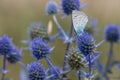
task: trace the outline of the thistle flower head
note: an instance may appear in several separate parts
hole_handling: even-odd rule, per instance
[[[78,69],[85,67],[86,63],[86,60],[82,58],[84,58],[84,55],[79,53],[76,49],[73,48],[69,50],[69,53],[67,57],[68,61],[68,63],[72,69],[80,70]]]
[[[46,13],[50,15],[56,14],[58,11],[58,6],[56,2],[52,0],[51,0],[47,3],[46,8]]]
[[[72,13],[73,10],[79,10],[80,8],[80,0],[62,0],[62,8],[64,12],[64,13],[68,15]]]
[[[22,55],[21,54],[16,47],[14,47],[11,53],[7,55],[7,61],[12,64],[13,64],[21,60]]]
[[[48,41],[49,40],[49,36],[47,32],[47,27],[43,25],[43,24],[39,22],[34,22],[36,23],[31,24],[29,29],[28,32],[28,33],[30,37],[30,39],[35,39],[33,38],[41,37],[43,40]]]
[[[40,38],[36,38],[32,40],[30,44],[30,50],[31,50],[34,57],[38,59],[41,59],[50,53],[50,47]]]
[[[32,62],[34,63],[29,64],[27,68],[28,70],[28,79],[31,80],[45,80],[46,76],[44,67],[40,64],[37,62]]]
[[[6,55],[11,53],[12,51],[13,46],[12,41],[12,39],[6,35],[2,36],[4,37],[0,37],[0,54],[2,55],[6,54]]]
[[[107,27],[105,29],[105,39],[109,42],[117,42],[120,38],[120,29],[118,25],[112,24],[111,24],[107,25]]]
[[[77,41],[78,47],[81,53],[85,55],[86,56],[89,54],[94,53],[95,49],[95,42],[92,36],[92,35],[89,34],[85,32],[83,33],[81,34],[83,35],[78,35],[77,37]]]

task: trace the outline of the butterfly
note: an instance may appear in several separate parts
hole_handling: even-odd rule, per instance
[[[75,32],[77,35],[81,35],[84,31],[85,28],[88,21],[88,17],[84,12],[76,10],[75,9],[72,13],[72,18],[73,24],[75,31]]]

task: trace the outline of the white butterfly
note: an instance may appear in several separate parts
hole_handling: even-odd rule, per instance
[[[72,12],[72,16],[73,24],[76,34],[78,35],[82,34],[88,21],[88,17],[84,12],[76,10],[75,10]]]

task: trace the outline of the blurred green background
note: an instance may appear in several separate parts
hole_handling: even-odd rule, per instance
[[[51,16],[46,16],[45,13],[45,6],[48,0],[0,0],[0,36],[7,34],[13,38],[13,42],[18,46],[20,47],[27,46],[20,43],[20,41],[24,39],[24,40],[29,38],[28,37],[27,30],[30,24],[34,22],[41,22],[45,24],[47,26],[49,20],[53,20]],[[96,41],[96,43],[100,42],[104,37],[104,28],[107,24],[112,23],[119,24],[120,26],[120,0],[81,0],[81,4],[87,2],[87,1],[90,2],[90,5],[84,9],[84,10],[88,16],[95,18],[94,17],[98,18],[99,21],[98,24],[101,28],[99,37],[95,37]],[[65,48],[64,44],[60,41],[59,40],[54,42],[56,43],[51,45],[52,46],[56,46],[55,51],[54,49],[53,54],[51,54],[53,64],[57,65],[58,66],[62,66],[63,62],[63,56],[65,52]],[[7,64],[7,69],[11,71],[7,74],[7,77],[11,77],[14,80],[19,80],[19,71],[20,69],[19,64],[11,65],[12,64]],[[104,64],[107,58],[107,54],[109,47],[108,43],[105,43],[99,47],[98,50],[101,51],[102,51],[101,60],[102,60]],[[64,26],[64,28],[67,32],[68,31],[70,24],[70,19],[69,17],[63,20],[60,19],[63,16],[58,16],[59,20],[62,26]],[[34,60],[35,59],[31,58],[30,53],[29,51],[24,51],[22,60],[24,63],[28,63]],[[119,44],[115,44],[114,49],[115,55],[114,53],[116,61],[117,60],[120,60],[120,46]],[[112,77],[120,76],[120,72],[117,71],[115,67],[114,70],[114,75],[109,75]],[[0,66],[2,66],[2,57],[0,57]],[[53,29],[54,27],[53,32],[54,33],[56,32],[56,28],[54,24]],[[60,6],[61,4],[60,0],[54,0],[57,1]],[[72,80],[76,79],[73,77],[76,75],[71,75],[69,76],[74,78]],[[113,80],[120,80],[118,79],[110,79]],[[45,62],[44,59],[43,62]],[[1,74],[0,76],[1,78]]]

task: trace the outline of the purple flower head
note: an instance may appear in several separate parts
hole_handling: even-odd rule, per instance
[[[12,64],[14,64],[19,61],[21,60],[22,55],[21,54],[15,46],[13,47],[15,48],[13,48],[11,53],[7,55],[7,61]]]
[[[47,3],[46,8],[46,13],[50,15],[56,14],[58,11],[58,6],[56,2],[52,0],[51,0]]]
[[[28,80],[45,80],[46,76],[44,67],[40,64],[38,62],[34,62],[30,64],[29,64],[27,68],[28,70]]]
[[[95,41],[92,36],[92,35],[89,34],[85,32],[83,33],[81,34],[83,35],[78,35],[77,38],[78,50],[79,48],[80,52],[86,56],[89,54],[94,53],[95,49]]]
[[[2,55],[6,54],[6,55],[11,53],[12,51],[13,46],[12,41],[12,39],[6,35],[2,36],[4,37],[0,37],[0,54]]]
[[[114,24],[110,24],[106,26],[108,27],[105,28],[105,39],[109,42],[117,42],[120,38],[120,27],[118,25]]]
[[[80,8],[80,0],[62,0],[62,8],[64,12],[64,13],[68,15],[72,13],[73,10],[79,10]]]
[[[32,40],[30,44],[30,50],[31,50],[34,57],[38,59],[41,59],[50,53],[50,47],[47,45],[49,44],[47,44],[40,38],[36,38]]]

